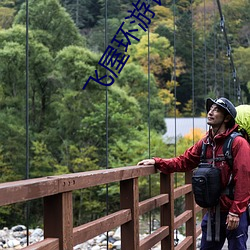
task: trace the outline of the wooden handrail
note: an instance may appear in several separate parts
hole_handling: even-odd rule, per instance
[[[191,183],[191,173],[186,174],[186,184],[175,189],[174,188],[173,174],[167,175],[160,173],[160,194],[143,201],[139,202],[139,185],[138,178],[142,176],[149,176],[157,173],[156,169],[152,166],[131,166],[119,168],[93,171],[31,179],[5,183],[0,184],[0,206],[22,202],[40,198],[44,199],[44,240],[22,249],[28,250],[31,249],[43,250],[72,250],[75,245],[82,243],[96,236],[111,230],[117,227],[121,226],[121,239],[122,249],[137,250],[146,250],[152,247],[157,243],[161,241],[161,250],[174,249],[174,230],[185,224],[187,231],[185,240],[175,248],[178,249],[196,249],[196,239],[201,230],[196,225],[196,214],[201,210],[195,203],[193,197]],[[72,191],[111,183],[120,182],[120,210],[98,219],[73,228],[73,212]],[[160,228],[143,239],[139,240],[139,216],[151,211],[159,206],[161,217]],[[181,196],[185,196],[185,212],[174,218],[174,200]]]

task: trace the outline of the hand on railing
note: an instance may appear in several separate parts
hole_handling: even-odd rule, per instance
[[[153,159],[146,159],[144,160],[143,160],[137,163],[137,165],[155,165],[155,160]]]

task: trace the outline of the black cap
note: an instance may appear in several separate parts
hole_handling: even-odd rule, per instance
[[[221,97],[221,98],[213,100],[214,99],[208,98],[206,101],[206,105],[207,113],[208,113],[212,105],[215,104],[219,106],[225,110],[231,115],[234,120],[235,120],[237,113],[237,112],[234,105],[227,99],[223,97]]]

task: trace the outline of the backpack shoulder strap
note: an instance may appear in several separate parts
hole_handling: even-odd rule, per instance
[[[233,164],[232,147],[232,143],[234,139],[238,136],[242,136],[242,134],[238,132],[234,132],[232,133],[227,137],[223,146],[223,152],[225,159],[229,165],[229,166],[232,170]]]
[[[202,150],[200,158],[200,162],[205,162],[206,158],[207,144],[203,142],[202,143]]]

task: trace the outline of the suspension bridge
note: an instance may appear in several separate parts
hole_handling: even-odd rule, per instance
[[[72,250],[74,246],[101,234],[112,230],[117,227],[121,227],[121,249],[138,250],[149,249],[159,242],[161,242],[161,249],[196,249],[196,239],[201,234],[201,229],[196,222],[196,214],[202,210],[195,204],[192,192],[192,188],[190,182],[191,173],[187,173],[185,178],[186,184],[178,188],[174,189],[174,178],[173,174],[167,175],[159,174],[160,187],[160,191],[158,195],[139,202],[139,192],[138,177],[147,176],[158,174],[153,166],[132,166],[120,168],[94,171],[32,179],[0,184],[0,206],[38,199],[43,199],[44,220],[44,240],[26,247],[23,249],[28,250],[54,250],[58,249],[65,250]],[[72,191],[111,183],[118,182],[120,187],[120,210],[88,223],[73,228],[73,214]],[[156,208],[160,208],[160,227],[142,240],[139,239],[139,232],[140,228],[139,221],[140,216]],[[177,217],[174,216],[174,200],[181,196],[185,196],[185,211]],[[175,244],[175,230],[183,224],[185,224],[186,230],[185,239],[174,248]]]
[[[0,184],[0,206],[30,201],[37,199],[43,199],[43,204],[44,240],[30,245],[24,248],[26,250],[72,250],[74,246],[87,241],[99,235],[119,227],[121,228],[121,249],[138,250],[147,250],[160,243],[162,250],[166,250],[173,249],[177,250],[192,249],[198,249],[197,240],[201,233],[201,228],[199,223],[197,223],[197,213],[205,213],[205,210],[196,205],[194,199],[192,191],[191,179],[192,173],[186,173],[185,178],[185,184],[177,188],[174,188],[174,174],[167,175],[158,173],[153,166],[130,166],[113,169],[92,171],[79,173],[17,181],[13,182]],[[73,208],[72,195],[73,191],[102,185],[111,183],[118,182],[120,187],[120,210],[73,228]],[[159,194],[139,202],[139,187],[138,178],[158,174],[159,176],[160,186],[160,190]],[[145,238],[140,241],[139,234],[140,228],[139,217],[155,209],[160,208],[160,225]],[[175,217],[174,212],[174,201],[183,195],[185,207],[184,212]],[[178,244],[176,245],[175,230],[181,226],[185,226],[185,238]],[[227,244],[226,242],[223,249],[227,249]],[[250,249],[250,243],[248,240],[248,249]]]
[[[196,204],[193,197],[191,181],[192,172],[184,173],[184,185],[176,187],[174,174],[165,175],[157,172],[154,166],[126,166],[113,169],[109,169],[108,162],[108,133],[109,129],[108,116],[108,91],[106,87],[106,169],[37,178],[29,178],[29,79],[28,56],[29,50],[28,23],[28,0],[27,0],[26,11],[27,15],[26,52],[26,147],[26,180],[0,183],[0,206],[11,205],[21,203],[27,203],[39,199],[43,201],[43,210],[44,240],[28,246],[22,249],[29,250],[71,250],[77,245],[116,228],[121,227],[121,250],[147,250],[153,248],[156,244],[160,244],[162,250],[174,249],[179,250],[190,249],[198,249],[197,241],[201,234],[201,227],[198,219],[207,211]],[[108,211],[106,215],[90,222],[74,227],[74,212],[73,192],[103,185],[107,186],[113,183],[119,183],[120,209],[112,213]],[[230,43],[228,38],[227,29],[220,2],[216,0],[220,17],[219,24],[226,43],[227,52],[234,85],[234,96],[238,102],[242,103],[241,88],[237,74]],[[151,212],[158,208],[160,214],[159,227],[149,233],[147,237],[140,239],[139,235],[140,229],[140,217]],[[160,184],[159,194],[152,196],[145,200],[140,200],[139,187],[139,178],[148,177],[149,189],[151,189],[151,176],[155,176]],[[148,156],[151,157],[151,149],[150,132],[151,128],[150,113],[150,79],[148,85]],[[193,106],[195,97],[194,69],[193,65],[194,57],[194,40],[192,32],[192,91]],[[175,212],[175,201],[182,196],[184,209],[176,217]],[[176,230],[181,227],[185,228],[184,239],[176,245]],[[173,72],[174,90],[176,97],[176,55],[174,49],[174,68]],[[172,143],[176,143],[176,115],[173,124],[175,136]],[[204,55],[204,64],[206,64],[206,49]],[[226,242],[223,250],[228,248]],[[104,6],[107,10],[107,0]],[[204,78],[206,86],[206,74]],[[174,36],[174,46],[176,41]],[[148,54],[150,60],[150,50]],[[175,6],[175,0],[172,5]],[[148,68],[150,73],[150,64]]]

